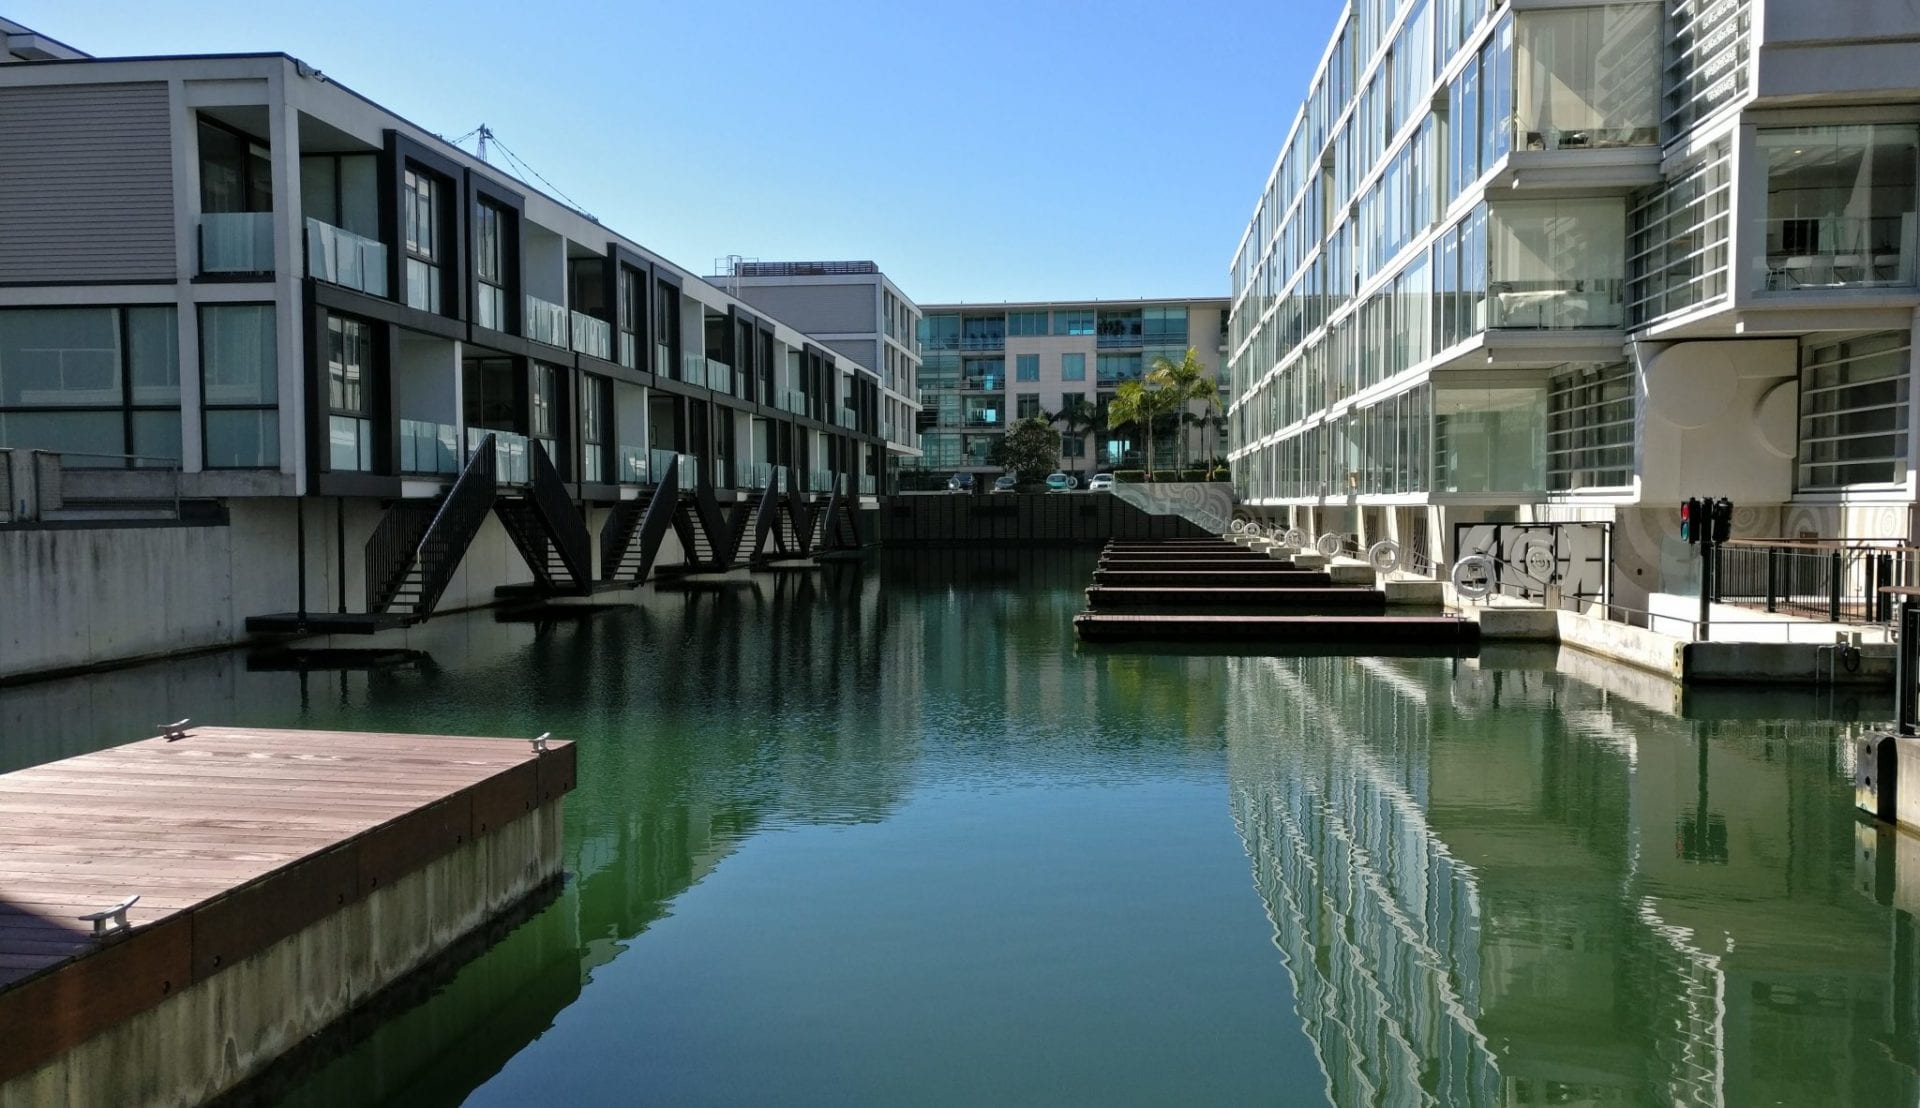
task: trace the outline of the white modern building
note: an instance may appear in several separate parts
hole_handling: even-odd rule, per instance
[[[802,330],[828,348],[878,372],[880,379],[880,435],[887,443],[889,480],[904,461],[920,457],[916,424],[920,407],[916,398],[920,356],[918,342],[920,310],[872,261],[781,262],[733,258],[725,260],[713,282],[732,294]]]
[[[1073,300],[923,306],[920,384],[922,469],[938,477],[961,471],[998,472],[988,459],[995,443],[1014,422],[1034,416],[1053,418],[1085,404],[1098,414],[1090,423],[1060,419],[1062,470],[1084,478],[1096,471],[1145,466],[1145,440],[1138,428],[1109,429],[1103,415],[1120,382],[1141,379],[1159,357],[1179,364],[1189,348],[1223,389],[1217,411],[1193,403],[1178,433],[1186,437],[1186,458],[1197,463],[1224,456],[1227,380],[1224,369],[1228,301],[1223,297],[1159,300]],[[1155,466],[1170,469],[1180,451],[1174,432],[1168,429],[1155,443]]]
[[[1920,149],[1920,11],[1896,1],[1684,0],[1623,3],[1356,0],[1342,13],[1233,259],[1231,453],[1239,495],[1264,516],[1370,541],[1387,536],[1444,561],[1453,524],[1478,521],[1611,520],[1616,582],[1651,592],[1676,585],[1677,502],[1693,494],[1733,499],[1736,535],[1911,538],[1916,490],[1909,410],[1919,281],[1915,219]]]
[[[728,565],[741,525],[770,486],[803,495],[874,493],[887,466],[879,373],[287,55],[93,58],[11,23],[0,27],[0,501],[1,561],[75,570],[77,585],[0,572],[0,611],[46,628],[25,668],[225,642],[259,616],[275,629],[401,626],[432,609],[490,602],[501,586],[572,596],[638,582],[645,507],[670,472],[687,508],[662,540],[693,564]],[[119,528],[109,540],[56,525],[128,506],[160,506],[197,527]],[[490,437],[489,488],[459,543],[439,543],[441,522]],[[137,604],[87,583],[143,579]],[[0,659],[0,677],[23,668],[19,656]],[[420,583],[426,560],[446,579]]]

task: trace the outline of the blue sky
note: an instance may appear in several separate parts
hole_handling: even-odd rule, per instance
[[[486,121],[507,146],[605,224],[700,273],[728,253],[765,259],[874,259],[917,301],[1225,295],[1230,256],[1341,6],[1336,0],[1223,0],[1210,4],[996,0],[963,5],[874,0],[743,0],[729,4],[551,0],[538,4],[399,4],[333,0],[322,6],[255,0],[200,0],[192,5],[141,0],[12,0],[5,15],[98,55],[283,50],[427,128],[452,138]]]

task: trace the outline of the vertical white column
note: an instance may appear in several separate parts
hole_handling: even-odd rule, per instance
[[[186,103],[184,81],[175,79],[168,81],[175,230],[176,282],[174,290],[181,407],[182,465],[184,472],[200,472],[204,467],[201,406],[202,402],[198,324],[192,281],[196,267],[200,185],[195,111]]]
[[[305,403],[304,333],[308,322],[302,311],[301,283],[304,253],[300,235],[302,209],[299,166],[299,131],[297,111],[287,96],[287,69],[295,63],[287,60],[269,76],[267,102],[271,175],[274,198],[273,222],[278,409],[281,454],[280,471],[293,476],[295,493],[304,493],[308,487],[306,436],[309,423]]]

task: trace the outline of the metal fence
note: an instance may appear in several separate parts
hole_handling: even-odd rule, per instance
[[[1893,599],[1880,590],[1911,587],[1920,581],[1920,550],[1896,540],[1746,539],[1724,542],[1715,549],[1714,601],[1829,622],[1883,623],[1893,619]]]

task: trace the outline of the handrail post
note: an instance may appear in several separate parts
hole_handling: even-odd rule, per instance
[[[1891,618],[1892,598],[1880,590],[1893,586],[1893,556],[1889,553],[1883,553],[1878,556],[1879,571],[1877,575],[1878,587],[1872,595],[1874,616],[1873,622],[1885,622]]]
[[[1836,548],[1829,552],[1829,609],[1828,613],[1830,622],[1840,622],[1841,611],[1844,565],[1840,550]]]
[[[1767,550],[1766,573],[1767,580],[1766,609],[1768,613],[1777,613],[1779,565],[1781,554],[1779,547],[1769,546]]]

